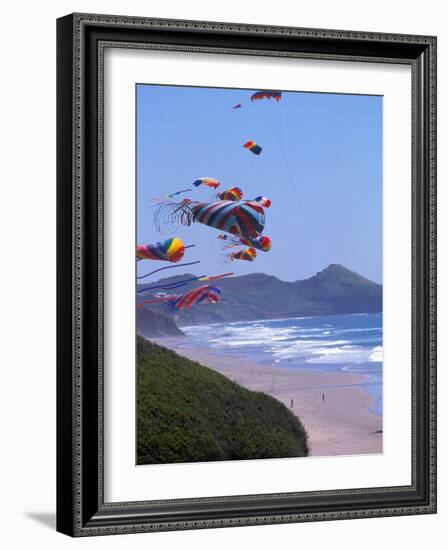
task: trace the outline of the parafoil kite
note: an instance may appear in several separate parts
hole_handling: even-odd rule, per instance
[[[218,199],[223,200],[237,201],[242,199],[243,195],[243,193],[241,189],[237,187],[232,187],[230,188],[217,194]]]
[[[280,91],[261,91],[254,93],[251,97],[251,101],[258,101],[264,99],[273,99],[277,102],[279,102],[282,96],[282,92]]]
[[[261,196],[259,196],[255,198],[254,201],[260,203],[263,207],[268,208],[271,206],[272,202],[269,198]]]
[[[226,248],[244,245],[249,246],[256,249],[264,252],[268,252],[272,248],[272,243],[271,239],[267,236],[261,235],[257,237],[253,238],[246,238],[234,235],[219,234],[217,238],[224,240]]]
[[[138,259],[143,260],[156,260],[172,262],[178,262],[183,258],[185,250],[185,246],[182,240],[176,237],[168,239],[163,242],[158,242],[153,244],[137,245],[136,254]]]
[[[205,186],[215,188],[219,187],[220,183],[217,179],[206,177],[201,177],[203,178],[199,178],[193,182],[193,185],[197,187],[202,185]]]
[[[154,218],[156,228],[159,232],[161,227],[180,223],[189,226],[194,222],[203,224],[231,234],[254,238],[259,236],[263,232],[265,221],[264,209],[259,203],[252,201],[229,201],[199,202],[185,199],[180,203],[168,200],[161,203],[155,213]]]
[[[245,148],[251,151],[253,154],[258,155],[261,153],[262,149],[262,148],[253,141],[248,141],[242,146]]]
[[[228,233],[245,236],[257,236],[263,231],[265,222],[265,217],[263,208],[257,203],[249,201],[218,201],[213,203],[197,203],[193,205],[192,210],[193,221],[207,225]]]
[[[245,249],[233,252],[228,255],[228,259],[231,261],[238,260],[253,261],[257,258],[257,253],[255,249],[253,248],[247,248]]]

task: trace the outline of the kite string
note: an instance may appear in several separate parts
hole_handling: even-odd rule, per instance
[[[183,281],[179,281],[170,283],[165,283],[149,287],[144,288],[137,291],[137,294],[139,294],[147,291],[159,289],[173,289],[193,281],[199,280],[203,277],[205,277],[205,275],[203,276],[196,277],[188,279],[187,279]]]
[[[177,299],[178,295],[173,295],[175,296],[163,297],[155,299],[147,300],[146,300],[137,305],[137,306],[140,310],[145,304],[162,302],[165,301],[172,301],[176,299]]]
[[[161,271],[178,267],[181,267],[193,265],[200,263],[199,259],[198,261],[190,262],[186,263],[167,266],[160,268],[157,269],[149,273],[145,274],[146,275],[137,276],[137,280],[139,280],[147,277]]]
[[[144,288],[137,291],[137,294],[143,293],[147,291],[161,289],[171,290],[175,288],[179,287],[194,281],[208,281],[215,280],[234,275],[233,272],[223,274],[214,276],[204,276],[206,275],[191,278],[184,280],[166,284],[167,283]]]

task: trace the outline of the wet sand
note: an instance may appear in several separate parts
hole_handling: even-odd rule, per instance
[[[371,413],[369,409],[375,401],[362,387],[354,385],[366,380],[365,376],[341,373],[302,371],[273,366],[261,366],[249,360],[213,354],[207,351],[178,348],[178,338],[158,340],[159,344],[174,350],[179,354],[217,371],[243,387],[268,394],[285,404],[303,423],[309,435],[309,443],[312,456],[327,456],[382,453],[382,417]]]

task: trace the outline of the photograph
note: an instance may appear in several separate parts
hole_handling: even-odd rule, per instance
[[[383,371],[383,96],[312,91],[220,88],[140,82],[135,84],[136,246],[136,465],[267,459],[327,457],[379,454],[383,453]]]

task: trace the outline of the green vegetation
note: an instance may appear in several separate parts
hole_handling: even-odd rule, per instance
[[[232,382],[222,375],[197,363],[184,358],[169,350],[138,337],[137,347],[138,359],[137,392],[137,464],[169,463],[264,458],[295,457],[308,455],[307,435],[300,421],[282,404],[266,394],[247,390]]]

